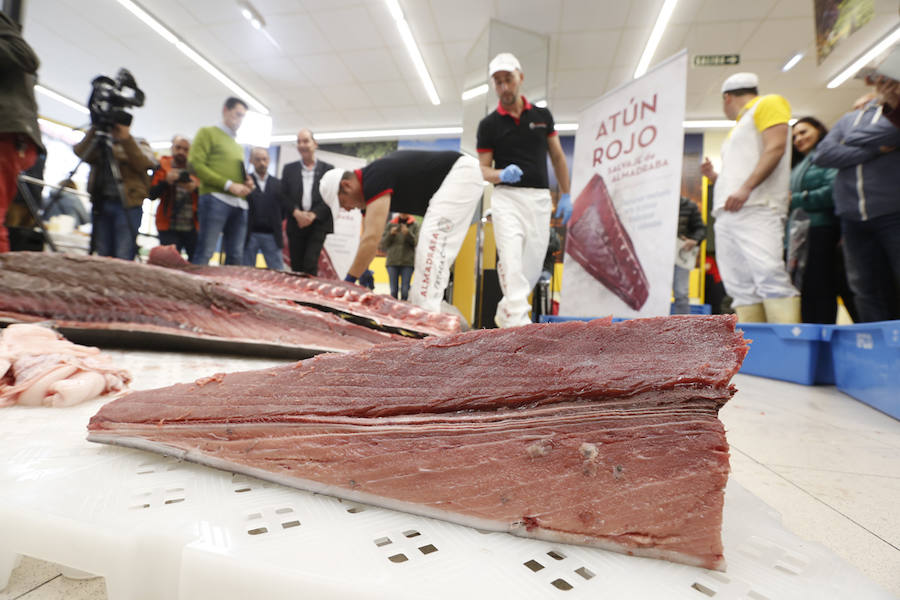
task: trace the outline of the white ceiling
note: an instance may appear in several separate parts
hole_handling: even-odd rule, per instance
[[[549,105],[558,122],[576,122],[579,111],[605,92],[629,80],[664,0],[399,0],[442,101],[438,107],[430,104],[383,0],[253,0],[278,48],[242,18],[236,0],[141,0],[139,4],[266,105],[274,118],[274,134],[292,134],[302,127],[326,131],[461,125],[466,56],[492,19],[549,36]],[[730,72],[749,70],[759,73],[762,92],[780,92],[791,102],[795,116],[815,115],[831,124],[866,90],[861,82],[853,80],[832,91],[825,84],[850,61],[899,22],[897,0],[875,0],[875,17],[816,66],[812,0],[680,0],[652,63],[687,47],[689,55],[740,53],[740,66],[688,68],[687,119],[722,118],[719,85]],[[113,0],[26,0],[24,34],[43,61],[39,74],[41,84],[84,103],[94,75],[113,75],[121,66],[130,69],[147,95],[146,106],[135,111],[134,132],[152,140],[165,140],[178,131],[190,135],[198,128],[218,121],[222,101],[232,93]],[[72,125],[82,125],[87,117],[39,94],[41,115]],[[789,74],[779,69],[798,50],[807,55]]]

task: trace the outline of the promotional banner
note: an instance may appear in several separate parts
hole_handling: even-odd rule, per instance
[[[362,214],[360,210],[356,209],[351,211],[341,210],[334,216],[334,232],[326,236],[324,247],[329,256],[338,278],[343,279],[351,266],[359,245],[362,222]]]
[[[605,95],[580,115],[575,141],[571,194],[574,199],[574,209],[567,228],[560,310],[561,315],[586,317],[611,315],[621,317],[669,315],[683,158],[687,52],[682,51],[639,78]]]

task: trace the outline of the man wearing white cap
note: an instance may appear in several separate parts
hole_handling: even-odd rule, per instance
[[[737,121],[722,146],[722,168],[718,174],[707,157],[700,170],[715,184],[713,213],[715,217],[716,259],[727,292],[732,298],[735,311],[742,322],[797,323],[800,319],[799,293],[792,284],[783,260],[784,225],[790,200],[789,184],[790,174],[790,105],[779,95],[758,96],[758,77],[752,73],[737,73],[726,79],[722,86],[723,109],[727,117]]]
[[[565,157],[549,110],[532,105],[519,91],[524,77],[519,62],[513,54],[500,53],[490,62],[489,73],[499,100],[497,109],[480,121],[477,134],[477,149],[484,179],[495,184],[491,199],[492,220],[499,258],[498,275],[504,296],[498,304],[494,322],[500,327],[511,327],[530,323],[528,295],[540,277],[549,239],[550,216],[552,208],[546,164],[548,152],[559,186],[560,196],[556,216],[567,222],[572,210],[569,194],[569,175]]]
[[[397,151],[352,172],[337,168],[329,171],[320,179],[319,192],[336,217],[338,209],[350,210],[357,208],[364,212],[362,237],[356,255],[345,279],[354,283],[365,272],[374,257],[390,211],[424,216],[416,245],[414,274],[409,296],[411,302],[431,312],[440,312],[444,291],[449,280],[449,271],[459,251],[483,191],[482,175],[477,160],[454,151],[431,152],[427,151]]]

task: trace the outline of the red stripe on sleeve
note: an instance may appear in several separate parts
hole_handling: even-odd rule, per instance
[[[388,189],[382,191],[375,195],[371,198],[366,200],[367,205],[371,203],[382,196],[393,193],[393,189],[392,188],[388,188]]]

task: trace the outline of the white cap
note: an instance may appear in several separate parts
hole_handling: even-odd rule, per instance
[[[721,88],[721,93],[724,93],[736,90],[752,88],[758,88],[758,78],[756,74],[748,72],[740,72],[732,75],[725,80]]]
[[[337,217],[340,207],[338,197],[339,185],[345,171],[340,168],[333,168],[325,173],[322,177],[319,184],[319,191],[323,200],[330,209],[333,215]]]
[[[489,65],[489,76],[493,76],[496,72],[503,71],[512,72],[515,70],[522,71],[520,64],[516,57],[510,53],[500,53],[492,59]]]

